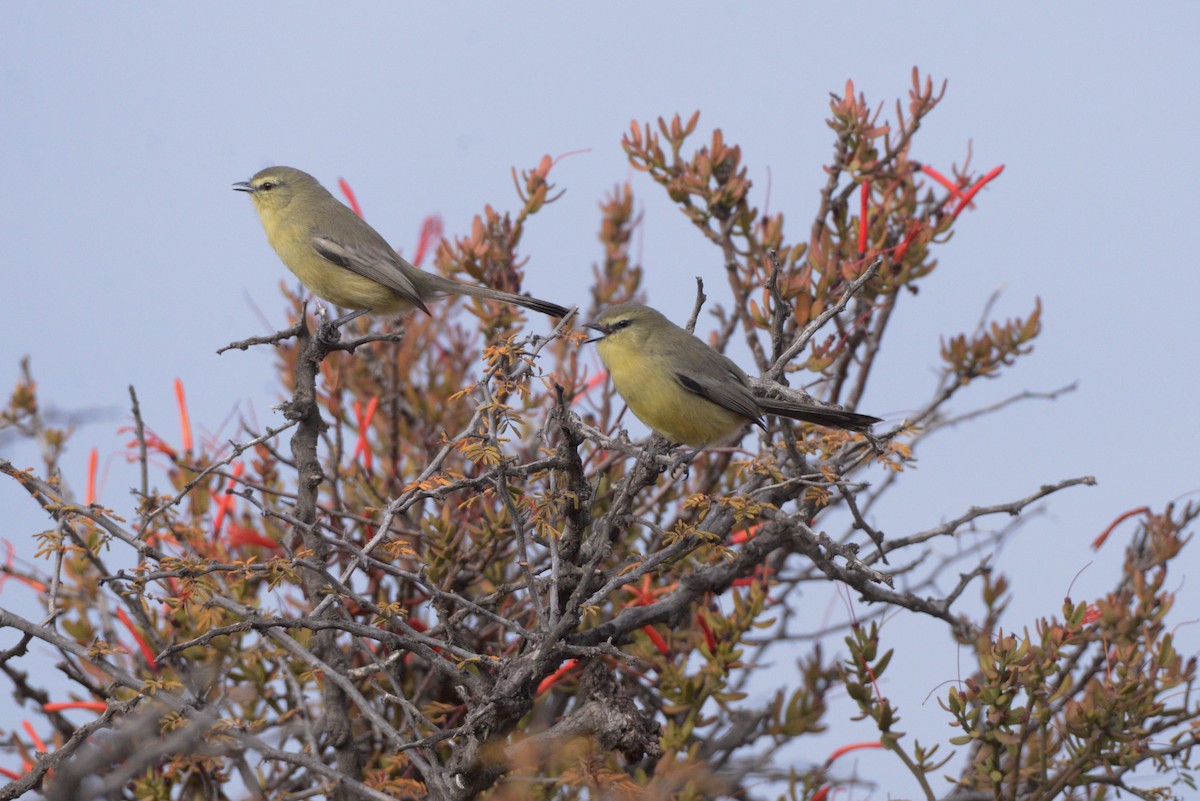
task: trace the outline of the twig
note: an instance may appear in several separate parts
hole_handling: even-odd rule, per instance
[[[265,336],[255,336],[239,341],[231,342],[215,352],[220,355],[227,351],[234,349],[245,351],[251,347],[257,345],[269,344],[273,345],[297,336],[301,331],[306,329],[306,323],[305,318],[306,308],[302,307],[299,317],[293,325],[287,328]]]
[[[791,344],[776,360],[765,376],[777,382],[782,378],[787,365],[808,343],[821,327],[833,317],[843,311],[852,297],[877,273],[883,261],[883,257],[879,255],[860,276],[849,284],[838,300],[809,323],[796,335]]]
[[[890,552],[940,536],[951,536],[967,523],[984,516],[998,514],[1018,515],[1022,510],[1039,500],[1054,493],[1073,486],[1093,486],[1097,483],[1093,476],[1083,476],[1043,486],[1030,495],[1012,502],[983,507],[972,507],[965,513],[937,527],[904,537],[890,539],[883,546],[883,551]]]
[[[134,387],[131,383],[128,388],[131,399],[131,410],[134,420],[136,438],[139,450],[140,480],[140,487],[139,496],[144,504],[149,503],[148,455],[143,420],[141,415],[139,402]]]
[[[707,299],[704,289],[703,279],[699,276],[696,276],[697,290],[697,295],[692,312],[686,324],[686,330],[690,333],[694,332],[698,319],[699,314],[703,305]]]

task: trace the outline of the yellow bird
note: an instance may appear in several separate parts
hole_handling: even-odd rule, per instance
[[[586,326],[602,334],[593,341],[617,391],[637,418],[671,441],[699,448],[724,439],[749,422],[766,429],[761,415],[767,413],[836,428],[864,431],[881,419],[839,409],[786,400],[754,396],[747,376],[734,362],[652,308],[640,304],[630,303],[611,306]]]
[[[428,314],[427,301],[455,293],[517,304],[559,319],[567,315],[570,309],[551,302],[460,282],[422,271],[398,255],[388,242],[356,213],[333,196],[314,177],[296,168],[279,166],[263,169],[248,181],[233,184],[233,189],[250,194],[271,245],[283,262],[314,294],[338,306],[359,311],[337,322],[343,322],[366,312],[398,313],[415,307]]]

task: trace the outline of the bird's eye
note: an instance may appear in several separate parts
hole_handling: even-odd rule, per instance
[[[259,185],[259,189],[263,191],[267,191],[275,188],[276,184],[271,181],[264,181]]]
[[[613,328],[616,330],[627,328],[631,324],[631,320],[627,319],[623,319],[614,324]]]

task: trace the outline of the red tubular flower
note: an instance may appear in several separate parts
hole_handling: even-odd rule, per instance
[[[1121,523],[1130,518],[1142,514],[1149,515],[1151,510],[1147,506],[1143,506],[1127,511],[1120,515],[1093,541],[1092,545],[1093,549],[1098,550],[1105,542],[1114,529]]]
[[[649,574],[644,574],[639,585],[635,586],[624,586],[624,590],[633,596],[626,606],[645,606],[653,604],[659,596],[669,593],[674,589],[674,584],[654,589],[651,585],[651,578]]]
[[[652,625],[648,624],[642,627],[643,631],[662,655],[670,657],[670,649],[666,641]]]
[[[880,741],[868,741],[849,744],[835,749],[826,760],[826,766],[830,765],[837,759],[846,754],[857,750],[870,749],[882,749],[884,744]]]
[[[98,450],[94,448],[90,450],[88,466],[87,487],[85,499],[85,505],[90,505],[96,502],[96,479],[98,464]]]
[[[753,538],[761,527],[761,523],[752,526],[744,530],[735,533],[730,536],[730,544],[744,544]]]
[[[244,471],[244,464],[237,463],[232,466],[232,476],[228,481],[225,492],[218,495],[214,498],[215,509],[213,527],[214,538],[219,538],[225,516],[231,513],[235,502],[235,496],[228,493],[236,486],[236,479],[241,476]]]
[[[560,161],[573,156],[591,152],[592,148],[582,148],[566,152],[554,158],[551,166],[556,166]]]
[[[840,352],[854,333],[854,331],[868,322],[874,311],[874,307],[868,307],[867,311],[860,315],[845,332],[834,347],[834,352]]]
[[[430,247],[435,246],[442,241],[444,228],[442,218],[438,215],[430,215],[424,219],[420,232],[417,246],[412,263],[416,266],[420,266]]]
[[[36,750],[43,753],[47,753],[48,749],[45,744],[36,732],[29,720],[23,720],[23,727],[29,735]]]
[[[151,669],[157,672],[158,668],[154,652],[146,641],[142,636],[124,609],[118,608],[116,611],[117,616],[129,631],[137,643],[144,657]]]
[[[769,577],[775,570],[764,565],[757,565],[752,576],[738,578],[733,581],[731,586],[736,587],[748,586],[756,582],[761,580],[764,585],[769,584]]]
[[[81,702],[54,702],[46,703],[42,705],[43,710],[47,712],[55,712],[74,709],[85,709],[97,712],[104,712],[107,708],[107,704],[103,702]]]
[[[922,163],[919,167],[920,170],[931,177],[949,191],[954,198],[962,198],[962,192],[960,188],[937,170]]]
[[[175,392],[179,408],[181,431],[181,439],[184,452],[191,452],[193,448],[193,441],[192,434],[183,385],[180,379],[176,378],[174,384]]]
[[[706,621],[702,613],[697,612],[696,617],[697,623],[701,630],[705,640],[705,643],[709,653],[715,653],[717,645],[716,639]]]
[[[626,606],[646,606],[655,603],[658,597],[671,592],[676,585],[672,584],[664,587],[655,588],[651,587],[651,578],[648,573],[643,576],[639,586],[627,586],[622,588],[633,596],[626,604]],[[643,631],[659,651],[665,656],[670,656],[670,650],[665,640],[652,625],[648,624],[642,627]]]
[[[350,207],[359,217],[363,216],[360,206],[350,185],[344,178],[339,177],[338,182],[339,187],[347,199]]]
[[[953,217],[957,217],[970,203],[978,192],[1000,174],[1004,170],[1004,165],[1000,165],[989,172],[972,186],[961,198],[952,214]]]
[[[910,222],[904,239],[901,244],[897,247],[893,255],[893,261],[898,263],[902,260],[912,242],[919,231],[923,228],[924,224],[918,220]]]
[[[850,744],[839,748],[832,752],[824,764],[826,769],[837,759],[845,754],[856,750],[867,749],[879,749],[884,747],[881,741],[873,741],[871,742],[863,742]],[[832,785],[824,785],[813,795],[810,801],[825,801],[828,797],[832,788]]]
[[[154,450],[162,453],[173,461],[177,459],[178,455],[176,451],[163,440],[147,428],[144,432],[144,438],[148,450]],[[126,443],[126,448],[132,450],[138,448],[139,442],[135,439]],[[129,427],[123,427],[118,429],[118,433],[123,433],[134,430]],[[136,455],[129,457],[129,461],[133,461],[137,459]]]
[[[545,677],[538,685],[535,691],[535,697],[539,696],[548,690],[555,684],[561,680],[567,673],[577,666],[579,660],[572,658],[567,660],[557,669],[552,673]]]
[[[582,392],[577,394],[572,403],[575,404],[582,402],[585,397],[593,390],[603,385],[608,380],[608,372],[604,370],[600,370],[589,378],[585,384]]]
[[[364,467],[368,471],[373,470],[373,454],[368,444],[367,433],[378,406],[379,396],[372,397],[364,411],[360,402],[356,399],[353,406],[356,418],[358,422],[359,434],[353,458],[357,459],[361,456]]]
[[[228,528],[228,535],[225,541],[231,546],[241,546],[246,545],[260,547],[272,551],[280,551],[281,547],[278,542],[262,534],[251,528],[241,526],[231,521]]]
[[[870,182],[865,180],[860,187],[860,223],[858,235],[858,253],[860,257],[865,256],[867,247]]]

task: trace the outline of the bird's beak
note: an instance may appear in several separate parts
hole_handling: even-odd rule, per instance
[[[606,335],[610,333],[610,329],[605,326],[592,322],[584,323],[584,327],[600,332],[601,336],[586,340],[584,344],[590,344],[602,340]]]
[[[253,194],[256,190],[254,186],[247,182],[239,182],[232,185],[232,189],[236,191],[241,191],[251,193]]]

